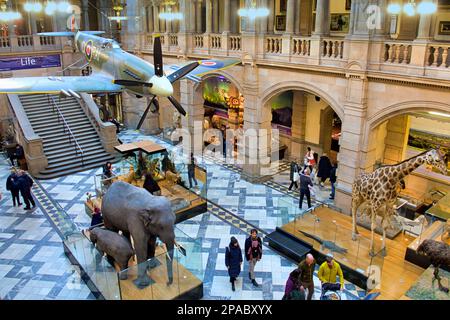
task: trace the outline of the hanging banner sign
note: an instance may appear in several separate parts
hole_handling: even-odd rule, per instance
[[[57,67],[61,67],[61,62],[59,53],[54,55],[40,56],[30,56],[10,57],[0,58],[0,71],[7,71],[27,69]]]

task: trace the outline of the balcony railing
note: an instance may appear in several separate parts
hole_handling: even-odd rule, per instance
[[[322,57],[327,57],[333,59],[343,59],[344,55],[344,40],[338,39],[324,39],[321,44],[322,48],[321,53],[322,53]]]
[[[427,51],[426,62],[428,66],[433,67],[445,69],[449,69],[450,63],[450,59],[449,55],[450,45],[449,43],[445,44],[433,44],[428,46]]]
[[[409,64],[411,60],[412,52],[412,44],[403,42],[389,42],[385,43],[385,47],[384,62],[394,64]]]
[[[348,63],[349,50],[352,50],[353,43],[343,37],[328,37],[324,38],[300,36],[293,36],[266,34],[264,37],[244,35],[248,40],[243,41],[243,36],[239,34],[208,34],[163,34],[161,38],[164,46],[164,41],[169,44],[163,47],[164,52],[174,52],[179,50],[180,37],[185,37],[182,42],[188,44],[187,53],[198,55],[224,57],[239,57],[244,53],[248,53],[260,60],[269,60],[282,63],[305,64],[339,68],[345,68]],[[389,40],[382,43],[373,43],[374,49],[379,54],[372,54],[368,56],[367,70],[429,77],[445,79],[450,79],[450,43],[438,42],[429,42],[425,48],[423,43],[412,41],[405,41]],[[151,34],[143,34],[140,43],[144,50],[152,50],[153,38]],[[8,38],[0,38],[0,52],[9,50],[10,43]]]
[[[239,35],[230,35],[229,38],[229,50],[234,51],[241,51],[241,36]]]
[[[172,46],[178,46],[178,35],[176,34],[169,34],[169,45]]]
[[[265,53],[270,54],[281,54],[282,52],[282,37],[270,36],[269,36],[265,38]]]
[[[309,56],[310,54],[311,40],[308,38],[296,38],[296,37],[292,39],[292,55],[303,56]]]
[[[32,52],[34,51],[38,52],[42,50],[52,50],[57,51],[61,50],[62,46],[62,42],[54,37],[43,36],[35,35],[21,35],[23,36],[4,37],[0,37],[0,53]]]
[[[222,47],[222,35],[220,34],[211,34],[210,37],[210,48],[216,50],[220,50]]]

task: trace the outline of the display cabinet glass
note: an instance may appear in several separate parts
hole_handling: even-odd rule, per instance
[[[101,299],[112,300],[159,300],[182,299],[200,299],[203,295],[203,286],[204,268],[206,263],[203,259],[202,246],[205,241],[199,238],[193,239],[179,229],[175,228],[177,245],[173,252],[173,260],[170,264],[169,255],[163,243],[158,243],[154,257],[139,265],[136,262],[134,256],[130,259],[128,269],[121,271],[117,265],[113,265],[99,252],[88,238],[82,233],[73,234],[64,240],[65,251],[72,263],[78,266],[81,275],[95,296]],[[140,266],[147,269],[146,275],[150,280],[150,284],[144,288],[138,287],[135,282]],[[172,267],[173,281],[168,285],[168,268]]]

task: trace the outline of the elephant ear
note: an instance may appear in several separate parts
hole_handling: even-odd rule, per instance
[[[145,228],[147,228],[147,230],[152,223],[153,217],[152,211],[147,209],[143,209],[145,210],[142,210],[140,216],[144,224]]]

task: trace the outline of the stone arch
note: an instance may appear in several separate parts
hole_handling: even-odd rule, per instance
[[[205,75],[202,77],[202,81],[203,81],[209,78],[217,77],[221,76],[226,78],[230,81],[231,81],[234,86],[238,89],[241,94],[243,93],[243,89],[241,83],[236,77],[229,73],[224,70],[220,70],[213,73],[209,73]],[[202,87],[202,83],[200,82],[194,86],[194,90],[196,91],[198,90]]]
[[[415,101],[408,101],[400,102],[384,108],[367,119],[367,123],[364,136],[364,146],[368,145],[370,135],[370,131],[374,129],[385,121],[400,115],[406,114],[412,112],[427,112],[432,111],[448,113],[450,114],[450,104],[439,102],[433,101],[417,100]]]
[[[337,113],[341,120],[345,119],[344,118],[344,110],[342,106],[331,95],[320,88],[310,83],[294,80],[296,81],[286,81],[275,84],[277,85],[272,86],[262,93],[260,102],[262,107],[265,108],[269,100],[275,96],[283,92],[291,90],[297,90],[304,91],[317,96],[320,96],[321,99],[324,99],[327,104]]]

